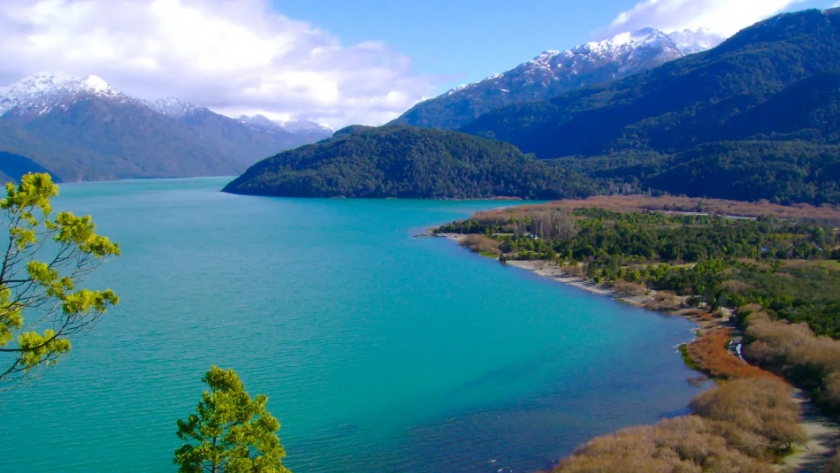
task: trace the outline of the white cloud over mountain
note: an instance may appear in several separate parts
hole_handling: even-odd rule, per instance
[[[353,123],[379,124],[393,118],[433,90],[433,78],[412,73],[410,60],[382,43],[374,41],[345,46],[336,37],[305,22],[291,19],[274,11],[267,0],[141,0],[133,1],[93,0],[1,0],[0,5],[0,31],[4,31],[0,47],[0,85],[6,85],[37,71],[83,76],[96,73],[122,91],[143,98],[175,96],[230,115],[261,113],[277,118],[297,117],[337,126]]]
[[[651,27],[665,31],[680,31],[686,29],[694,30],[704,28],[726,36],[732,35],[741,29],[784,10],[805,0],[641,0],[631,9],[620,13],[609,26],[595,33],[596,36],[606,37],[622,31],[630,31],[645,27]]]

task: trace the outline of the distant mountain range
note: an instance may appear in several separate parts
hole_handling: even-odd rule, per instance
[[[745,29],[709,51],[686,54],[704,47],[691,32],[669,37],[650,29],[577,48],[571,52],[549,53],[506,74],[419,105],[402,117],[401,122],[421,116],[434,107],[447,119],[433,123],[448,126],[463,118],[451,103],[472,104],[471,113],[502,97],[517,97],[517,102],[488,112],[460,127],[458,131],[512,144],[550,165],[557,166],[563,179],[559,188],[572,195],[571,189],[638,189],[701,197],[840,205],[840,9],[784,13]],[[255,182],[293,182],[295,195],[318,195],[322,189],[346,189],[335,170],[351,168],[354,182],[381,182],[381,188],[393,188],[405,176],[383,170],[380,159],[383,142],[394,148],[393,139],[410,133],[404,126],[391,125],[359,135],[349,148],[336,142],[306,148],[308,154],[282,153],[253,167],[235,183],[237,189],[283,195],[291,186],[262,187]],[[527,101],[522,98],[545,92],[561,77],[581,77],[593,57],[607,57],[615,76],[662,61],[662,65],[611,82],[574,88],[549,99]],[[445,173],[451,168],[449,152],[453,143],[469,141],[457,135],[428,133],[404,151],[414,157],[426,152],[436,157],[422,162],[436,173]],[[525,162],[505,168],[505,176],[521,176],[534,166]],[[471,186],[464,183],[449,188],[460,195]],[[414,166],[418,158],[405,158],[398,166]],[[628,52],[619,65],[613,61],[619,50]],[[568,65],[574,64],[578,74],[562,75]],[[459,161],[469,162],[469,154],[459,153]],[[469,177],[485,183],[485,173]],[[418,191],[399,196],[429,196]],[[388,132],[390,127],[401,128],[400,134]],[[418,122],[432,127],[432,120]]]
[[[568,91],[591,85],[611,82],[658,66],[670,61],[713,48],[723,42],[725,38],[705,30],[676,32],[669,34],[650,28],[646,28],[633,32],[623,33],[603,41],[586,43],[566,51],[547,51],[507,72],[496,74],[480,82],[462,86],[438,97],[419,103],[392,123],[444,129],[455,129],[465,125],[486,112],[512,104],[548,99]]]
[[[260,116],[235,119],[217,114],[206,108],[172,98],[155,101],[144,101],[119,92],[99,77],[71,78],[45,74],[37,74],[21,80],[0,94],[0,154],[0,178],[15,179],[28,170],[48,170],[60,181],[74,181],[131,178],[176,177],[237,174],[264,157],[330,136],[332,131],[309,122],[277,123]]]

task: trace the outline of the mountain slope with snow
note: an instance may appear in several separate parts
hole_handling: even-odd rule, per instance
[[[567,91],[590,85],[611,82],[658,66],[684,56],[709,49],[721,43],[725,39],[703,30],[694,32],[686,31],[667,34],[650,27],[630,33],[623,33],[603,41],[587,43],[565,51],[547,51],[507,72],[494,75],[480,82],[459,87],[440,96],[418,104],[393,122],[417,126],[450,129],[459,128],[484,113],[510,104],[535,101],[553,97]]]
[[[59,180],[70,181],[131,178],[182,177],[237,174],[264,157],[327,137],[331,131],[290,131],[281,127],[270,129],[251,126],[238,120],[214,113],[207,108],[172,98],[150,101],[141,100],[122,93],[97,76],[74,78],[43,74],[37,74],[21,80],[0,93],[0,151],[29,160],[32,169],[45,168]],[[11,177],[20,173],[21,164],[11,170],[11,161],[0,159],[0,173]]]

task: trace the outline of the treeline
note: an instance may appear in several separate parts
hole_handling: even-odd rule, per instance
[[[672,154],[629,149],[607,155],[584,158],[564,158],[551,161],[590,177],[605,191],[629,193],[649,192],[655,195],[670,194],[754,202],[763,201],[786,205],[799,203],[840,205],[840,147],[835,139],[830,142],[786,141],[763,139],[745,141],[714,142],[696,146],[683,152]]]
[[[502,259],[542,259],[564,265],[572,272],[600,283],[634,283],[650,289],[663,290],[690,297],[689,304],[739,307],[754,303],[760,304],[774,316],[794,322],[806,322],[817,334],[840,338],[840,267],[835,260],[840,260],[839,238],[834,228],[813,223],[770,219],[738,219],[700,215],[670,215],[648,212],[620,213],[591,208],[573,210],[542,210],[520,218],[483,220],[481,216],[441,227],[442,232],[480,234],[497,241]]]
[[[594,194],[598,187],[590,179],[556,165],[539,161],[523,154],[514,146],[456,132],[415,128],[406,126],[388,126],[379,128],[355,127],[341,131],[332,139],[279,154],[260,162],[225,187],[224,191],[233,193],[297,197],[386,197],[440,199],[460,199],[506,197],[529,199],[552,199],[582,197]]]
[[[765,200],[786,205],[801,202],[816,205],[828,204],[840,206],[840,146],[832,144],[820,144],[801,141],[745,141],[741,142],[721,142],[700,146],[648,166],[633,169],[613,170],[614,175],[624,172],[622,178],[640,182],[643,187],[678,195],[705,196],[723,199],[754,201]]]

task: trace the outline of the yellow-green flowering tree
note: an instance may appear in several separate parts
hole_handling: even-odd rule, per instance
[[[95,225],[90,216],[79,217],[69,212],[61,212],[53,216],[50,199],[58,194],[58,187],[48,174],[29,174],[23,176],[19,185],[6,184],[7,196],[0,201],[0,222],[4,225],[5,241],[0,237],[0,359],[0,389],[13,386],[38,368],[53,364],[71,349],[70,336],[89,328],[110,306],[118,303],[118,297],[109,289],[100,291],[78,288],[84,277],[110,257],[119,255],[119,247],[107,238],[96,234]]]
[[[243,383],[232,369],[226,370],[213,366],[203,378],[211,390],[204,392],[195,414],[191,414],[186,421],[178,420],[177,436],[186,443],[175,452],[174,463],[180,466],[179,473],[292,473],[281,464],[285,453],[277,434],[281,424],[266,410],[267,396],[258,394],[254,400],[245,392]]]

